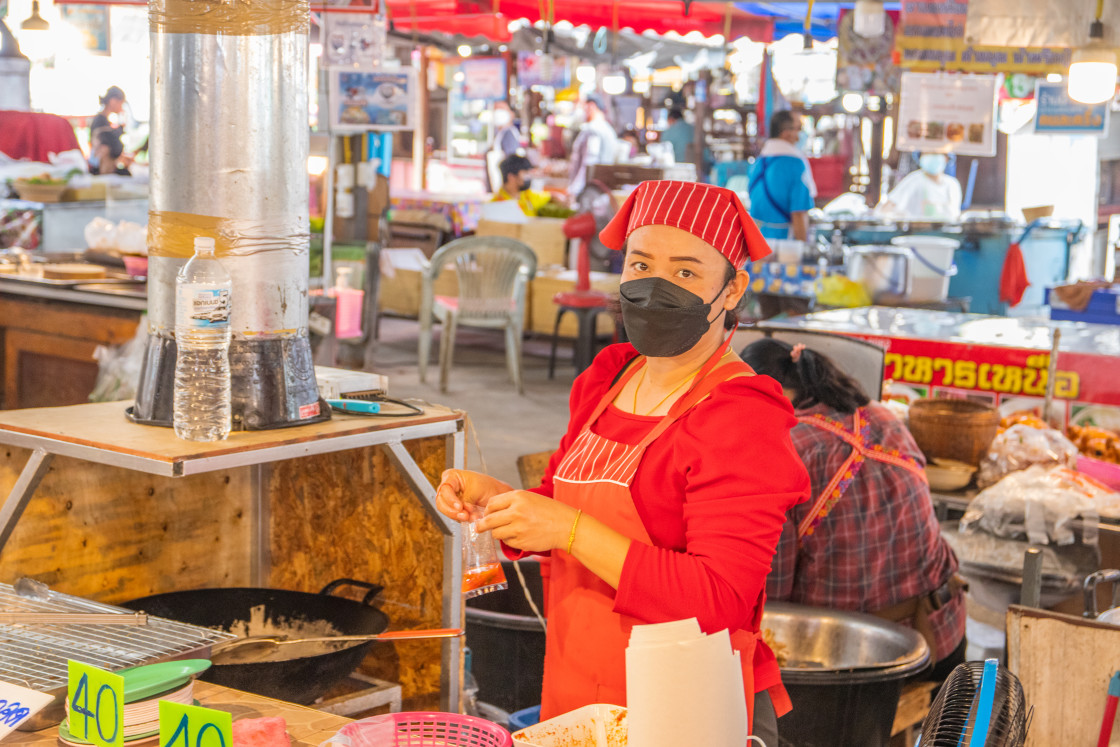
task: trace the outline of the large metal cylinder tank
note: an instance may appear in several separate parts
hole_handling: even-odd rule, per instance
[[[308,333],[309,211],[306,165],[308,153],[308,48],[309,6],[307,0],[257,0],[231,3],[218,0],[152,0],[149,7],[152,69],[151,160],[148,297],[150,338],[132,417],[139,422],[170,425],[175,358],[174,319],[176,273],[192,255],[195,236],[214,237],[217,255],[233,280],[230,355],[233,429],[260,429],[307,423],[329,418],[329,409],[318,397]]]

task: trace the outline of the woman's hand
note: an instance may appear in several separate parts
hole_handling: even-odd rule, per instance
[[[437,509],[446,516],[457,521],[473,521],[483,517],[483,510],[492,497],[511,490],[510,486],[499,480],[484,474],[468,470],[450,469],[442,474],[441,483],[437,489]]]
[[[478,531],[492,531],[493,536],[515,549],[530,552],[543,552],[566,547],[570,531],[576,516],[576,509],[558,501],[523,490],[514,490],[491,497],[485,506],[485,516],[477,525]]]

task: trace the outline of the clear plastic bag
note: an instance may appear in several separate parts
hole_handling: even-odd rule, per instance
[[[134,337],[124,344],[115,346],[98,346],[94,352],[94,357],[98,364],[98,373],[94,389],[90,396],[90,402],[101,402],[127,400],[135,397],[148,339],[148,320],[145,314],[141,319]]]
[[[1020,424],[1012,426],[997,434],[981,463],[977,483],[982,489],[993,485],[1009,474],[1036,465],[1059,465],[1072,468],[1076,467],[1079,452],[1076,446],[1060,432],[1050,428],[1042,429]]]
[[[962,532],[979,529],[999,537],[1020,539],[1024,537],[1031,543],[1042,545],[1069,545],[1078,538],[1073,525],[1076,519],[1083,519],[1079,537],[1084,544],[1096,544],[1099,517],[1102,512],[1110,513],[1120,508],[1120,496],[1096,481],[1068,468],[1056,465],[1035,465],[1008,475],[994,485],[983,490],[971,503],[960,524]]]

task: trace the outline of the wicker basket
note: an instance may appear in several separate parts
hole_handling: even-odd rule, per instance
[[[18,179],[13,182],[14,189],[21,199],[34,202],[47,202],[51,203],[69,201],[73,200],[73,192],[67,184],[35,184],[22,179]]]
[[[909,413],[909,428],[915,440],[928,459],[952,459],[971,465],[978,465],[990,446],[998,430],[1000,418],[999,412],[993,407],[968,400],[948,399],[922,399],[911,405]]]

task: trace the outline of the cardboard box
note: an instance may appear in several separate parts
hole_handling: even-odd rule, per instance
[[[482,218],[479,222],[475,232],[478,236],[505,236],[522,241],[533,249],[538,259],[538,272],[551,265],[568,266],[568,241],[563,232],[564,219],[552,218],[529,218],[523,223],[507,223]]]
[[[559,307],[552,301],[557,292],[574,290],[576,282],[576,272],[572,270],[550,272],[540,273],[530,282],[529,305],[529,321],[527,330],[551,337]],[[620,275],[598,272],[591,272],[591,288],[617,295],[620,280]],[[558,335],[565,338],[575,338],[579,332],[577,318],[572,314],[568,314],[563,318]],[[615,327],[609,312],[598,315],[596,331],[599,335],[613,334]]]
[[[418,319],[421,297],[423,264],[426,260],[422,251],[415,248],[385,248],[381,254],[381,276],[379,292],[379,307],[381,311]],[[458,283],[456,274],[453,268],[449,267],[437,277],[434,288],[435,295],[454,296],[458,294]]]

